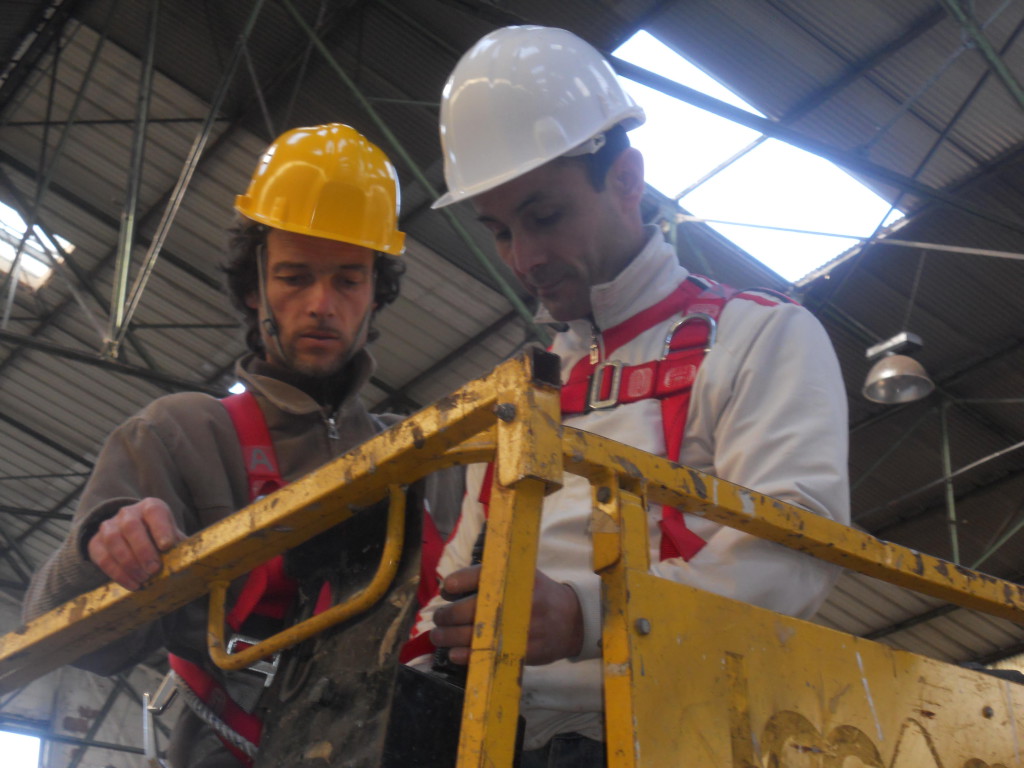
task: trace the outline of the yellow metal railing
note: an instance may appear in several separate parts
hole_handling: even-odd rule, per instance
[[[647,503],[667,504],[887,581],[1009,620],[1024,623],[1024,592],[1019,586],[895,545],[714,477],[596,436],[560,425],[557,359],[541,351],[509,362],[307,476],[189,538],[164,556],[163,569],[138,593],[110,584],[77,598],[0,639],[0,693],[14,689],[210,592],[211,584],[226,582],[348,518],[352,506],[364,506],[384,496],[391,485],[409,483],[445,466],[494,460],[497,470],[489,514],[471,662],[468,675],[458,767],[511,766],[542,499],[561,484],[563,471],[585,476],[593,486],[594,565],[605,581],[606,612],[628,614],[626,572],[646,572],[646,530],[622,526],[623,509],[642,517]],[[633,642],[620,632],[606,635],[605,656],[629,659]],[[609,722],[609,749],[626,750],[632,725]],[[624,761],[610,754],[613,765],[656,764]],[[605,678],[610,691],[621,683]]]

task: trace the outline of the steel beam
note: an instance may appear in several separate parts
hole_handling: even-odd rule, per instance
[[[217,387],[211,387],[200,381],[188,380],[168,374],[122,363],[88,352],[65,347],[28,336],[7,331],[0,330],[0,342],[16,344],[21,347],[42,351],[52,355],[117,373],[127,376],[142,379],[178,390],[205,392],[219,397],[224,395],[224,389]]]
[[[953,480],[953,474],[950,447],[950,441],[948,421],[948,410],[951,402],[946,398],[939,410],[941,425],[941,453],[946,506],[946,518],[951,547],[952,561],[956,564],[960,564],[959,538]]]
[[[62,33],[65,24],[73,15],[81,0],[50,0],[49,4],[40,4],[36,20],[22,36],[22,46],[19,56],[7,63],[0,77],[0,115],[6,112],[8,106],[26,80],[37,68],[39,63]],[[8,121],[0,119],[0,125],[8,125]]]
[[[944,18],[943,12],[937,8],[926,12],[895,39],[848,67],[839,78],[814,91],[799,101],[779,119],[779,125],[790,125],[823,104],[835,95],[864,76],[931,29]],[[768,137],[763,135],[755,140],[674,197],[677,202],[721,171],[766,141]]]
[[[1020,441],[994,452],[949,472],[944,472],[943,476],[929,482],[886,503],[861,514],[858,518],[866,517],[876,513],[892,509],[901,503],[931,489],[951,483],[952,479],[985,464],[1008,454],[1024,448],[1024,441]]]
[[[163,215],[154,234],[148,250],[132,287],[130,298],[122,320],[112,335],[107,351],[115,356],[137,308],[183,198],[211,134],[218,114],[229,89],[236,69],[244,53],[248,40],[265,0],[254,0],[250,12],[236,41],[233,52],[213,99],[206,119],[194,141]]]
[[[990,67],[1022,110],[1024,110],[1024,88],[999,54],[995,50],[987,37],[979,27],[973,16],[965,11],[957,0],[939,0],[942,5],[963,28],[975,44],[978,50],[988,63]]]
[[[132,754],[144,755],[144,749],[114,743],[81,738],[55,733],[45,728],[26,726],[11,718],[0,718],[0,729],[7,732],[16,734],[36,737],[44,741],[49,741],[90,748],[104,749]]]
[[[127,192],[122,211],[114,270],[108,329],[105,339],[108,355],[116,357],[117,347],[110,348],[124,320],[131,258],[135,242],[135,230],[140,194],[146,138],[147,122],[149,114],[160,8],[160,0],[152,0],[149,11],[146,48],[139,83],[136,118],[131,149]]]
[[[20,517],[29,517],[68,521],[72,520],[72,515],[63,513],[59,513],[46,510],[38,510],[0,504],[0,513],[4,514],[8,514]],[[1,536],[3,531],[0,531]]]
[[[85,736],[86,742],[93,739],[112,709],[117,698],[124,689],[124,679],[118,675],[114,680],[114,687],[108,695],[100,709],[93,717]],[[83,745],[76,749],[67,768],[78,768],[88,747]]]

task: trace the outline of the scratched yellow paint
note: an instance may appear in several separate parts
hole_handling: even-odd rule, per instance
[[[981,768],[999,766],[1021,768],[1024,745],[1024,686],[912,654],[666,581],[646,573],[646,542],[638,542],[634,532],[646,529],[642,508],[625,493],[618,516],[621,551],[617,565],[603,573],[605,599],[604,647],[609,767],[676,768],[803,768]]]
[[[712,768],[763,766],[876,766],[880,768],[952,768],[1024,765],[1024,686],[861,639],[634,572],[626,580],[629,599],[616,629],[628,649],[630,691],[620,695],[608,718],[633,724],[635,730],[616,739],[617,731],[609,727],[609,752],[632,752],[629,760],[611,762],[612,766]],[[650,633],[641,635],[635,627],[643,619]]]
[[[383,498],[389,485],[408,482],[449,465],[495,460],[497,467],[457,768],[510,768],[542,498],[561,484],[563,471],[587,477],[593,485],[594,569],[602,575],[605,605],[604,642],[609,762],[612,767],[819,768],[1021,768],[1024,700],[1015,685],[696,591],[647,575],[646,504],[666,503],[837,564],[977,610],[1024,623],[1024,589],[872,537],[776,500],[640,451],[559,425],[558,389],[538,381],[529,355],[505,364],[314,473],[188,539],[165,557],[163,571],[137,594],[109,585],[76,599],[0,639],[0,693],[7,692],[208,592],[211,581],[227,581],[346,518],[350,507]]]

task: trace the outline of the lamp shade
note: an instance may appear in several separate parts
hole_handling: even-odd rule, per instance
[[[925,397],[933,391],[934,385],[922,365],[907,355],[891,354],[884,357],[875,364],[868,373],[862,393],[870,401],[885,404],[901,404],[915,401]]]

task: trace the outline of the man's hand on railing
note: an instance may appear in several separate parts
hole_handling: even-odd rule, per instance
[[[150,497],[120,509],[117,514],[102,523],[87,544],[89,559],[110,578],[123,587],[133,591],[139,589],[146,580],[160,571],[162,554],[187,537],[179,528],[168,505],[160,499]]]
[[[526,657],[526,663],[530,665],[544,665],[561,659],[578,655],[582,647],[583,633],[582,611],[575,592],[569,585],[553,581],[540,570],[536,571]],[[447,576],[442,584],[442,596],[454,602],[438,608],[434,615],[435,628],[430,633],[431,641],[436,647],[449,649],[449,659],[455,664],[467,664],[471,646],[481,566],[477,565],[458,570]]]

